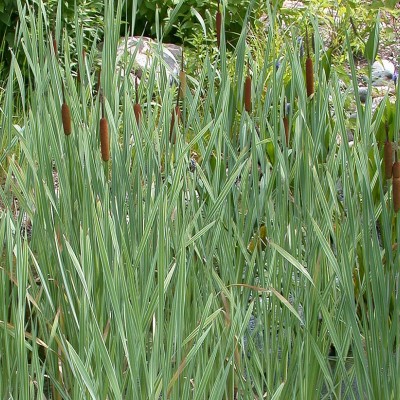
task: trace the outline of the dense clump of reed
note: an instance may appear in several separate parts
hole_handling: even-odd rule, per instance
[[[312,59],[310,55],[309,42],[308,31],[306,28],[306,50],[307,54],[306,61],[306,81],[307,97],[313,96],[314,92],[314,78],[313,63]]]
[[[397,159],[397,153],[396,155],[396,159],[394,163],[393,162],[392,171],[393,178],[392,185],[393,199],[394,211],[397,213],[400,209],[400,163]]]
[[[141,106],[139,102],[138,91],[138,78],[139,77],[135,76],[135,97],[134,112],[136,121],[139,126],[142,114]]]
[[[218,3],[217,7],[218,7],[216,15],[216,29],[217,45],[219,49],[220,47],[221,35],[222,19],[222,15],[220,11],[220,1],[218,1]]]
[[[69,135],[72,133],[71,118],[70,110],[68,104],[66,103],[64,85],[62,87],[62,91],[63,101],[61,109],[62,119],[63,128],[65,135]]]
[[[100,120],[100,134],[101,150],[102,158],[105,162],[109,161],[110,156],[109,145],[108,124],[107,118],[105,117],[104,108],[104,99],[102,95],[101,100],[101,104],[102,116]]]

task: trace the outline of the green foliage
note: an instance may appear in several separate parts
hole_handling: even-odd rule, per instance
[[[168,0],[161,2],[157,0],[147,0],[143,1],[139,0],[137,15],[135,23],[135,33],[140,35],[143,31],[148,36],[155,37],[156,33],[156,13],[159,12],[159,19],[164,27],[164,35],[165,41],[170,41],[175,42],[178,38],[174,35],[179,32],[179,39],[181,42],[198,34],[203,35],[203,32],[199,28],[205,21],[209,22],[210,16],[214,17],[216,16],[218,0],[192,0],[186,1]],[[243,21],[251,0],[231,0],[229,1],[221,1],[221,7],[225,6],[225,26],[228,40],[237,40],[242,28]],[[128,2],[127,12],[128,16],[132,13],[131,2]]]
[[[57,12],[60,12],[62,24],[60,28],[65,28],[68,34],[73,39],[77,29],[76,22],[82,30],[84,41],[87,43],[91,43],[96,36],[103,34],[104,20],[102,16],[104,4],[104,0],[44,0],[44,8],[46,12],[49,23],[49,27],[51,30],[55,30]],[[74,41],[72,39],[70,45],[73,45]]]
[[[388,132],[398,143],[400,97],[393,106],[385,99],[374,115],[370,99],[363,106],[355,95],[357,113],[353,127],[355,139],[352,147],[346,140],[347,110],[332,53],[321,51],[314,54],[315,96],[307,98],[304,76],[304,60],[300,55],[295,24],[287,32],[272,9],[270,29],[243,27],[237,44],[216,49],[208,39],[198,44],[202,52],[187,59],[195,73],[188,74],[186,93],[179,101],[181,120],[174,125],[176,143],[170,142],[171,112],[177,104],[176,87],[171,87],[161,66],[154,62],[136,91],[129,75],[115,73],[119,20],[112,9],[103,10],[106,39],[102,53],[103,67],[101,76],[104,116],[96,90],[95,57],[88,55],[78,83],[67,61],[73,57],[65,32],[63,52],[56,58],[48,41],[49,28],[34,11],[28,16],[26,7],[20,14],[24,56],[30,60],[31,80],[27,93],[17,58],[13,58],[5,91],[0,93],[0,142],[4,144],[0,159],[5,175],[0,190],[0,284],[2,303],[0,314],[0,398],[131,399],[231,399],[235,398],[306,399],[343,398],[342,393],[356,382],[362,399],[395,399],[400,388],[399,373],[400,302],[396,301],[400,261],[400,218],[393,212],[391,187],[382,179],[379,141],[386,124],[393,125]],[[101,115],[108,120],[111,158],[106,165],[100,157],[99,122]],[[252,113],[243,110],[243,81],[248,72],[252,79]],[[349,34],[345,44],[352,77],[348,91],[357,89],[357,76]],[[64,100],[71,108],[72,132],[68,137],[63,134],[61,104]],[[317,19],[307,14],[301,22],[313,24],[316,50],[323,48]],[[16,125],[13,114],[17,96],[21,102],[21,126]],[[142,107],[142,119],[137,123],[133,107],[136,95]],[[283,117],[287,117],[290,136],[286,143]],[[205,20],[206,30],[212,28],[212,12]],[[72,35],[81,38],[77,23]],[[55,30],[63,28],[58,18]]]
[[[11,61],[11,55],[8,49],[14,47],[15,28],[16,28],[18,20],[18,12],[16,2],[15,0],[5,0],[0,3],[0,84],[3,79],[3,73],[7,74]]]

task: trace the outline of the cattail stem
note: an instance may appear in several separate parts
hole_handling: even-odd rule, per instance
[[[220,11],[220,3],[218,0],[218,6],[217,4],[218,9],[216,15],[216,27],[217,45],[219,49],[220,47],[221,35],[222,19],[222,15]]]
[[[108,124],[104,111],[104,98],[102,98],[101,107],[102,105],[102,117],[100,120],[100,132],[101,152],[103,161],[105,162],[109,161],[110,156],[109,145]]]
[[[400,209],[400,163],[397,159],[397,153],[396,155],[396,160],[393,164],[392,171],[393,179],[392,184],[393,200],[394,210],[396,214]]]

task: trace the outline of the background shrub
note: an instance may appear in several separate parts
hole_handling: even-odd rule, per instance
[[[174,42],[182,42],[184,38],[190,38],[194,35],[202,34],[202,27],[203,21],[210,21],[214,19],[218,4],[218,0],[205,1],[207,0],[192,0],[184,1],[179,9],[175,9],[179,2],[176,0],[168,0],[161,2],[158,0],[138,0],[137,5],[137,12],[134,33],[139,36],[143,33],[147,36],[155,37],[156,33],[156,14],[157,8],[159,13],[159,20],[164,23],[166,28],[164,37],[165,41]],[[228,40],[233,40],[239,36],[244,18],[246,14],[250,1],[248,0],[230,0],[226,5],[226,13],[225,26]],[[125,13],[131,31],[132,27],[129,21],[132,14],[132,1],[125,9]],[[211,26],[208,22],[206,25]]]
[[[11,59],[11,55],[7,48],[13,47],[14,39],[15,29],[18,19],[18,14],[17,5],[15,0],[3,0],[0,4],[0,82],[3,74],[8,70],[10,63]]]

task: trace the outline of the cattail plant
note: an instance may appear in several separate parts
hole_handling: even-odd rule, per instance
[[[248,63],[248,71],[247,75],[245,79],[244,88],[244,98],[245,110],[249,113],[251,113],[252,109],[251,89],[252,80],[250,74],[250,68]]]
[[[135,94],[136,98],[134,106],[134,112],[136,121],[139,126],[139,124],[141,119],[142,109],[141,111],[141,106],[139,102],[138,91],[138,78],[136,74],[135,76]]]
[[[179,74],[180,90],[180,95],[182,98],[183,99],[185,98],[186,90],[186,73],[184,69],[184,59],[183,50],[182,52],[181,69]]]
[[[104,112],[104,99],[102,95],[101,100],[101,104],[102,116],[100,120],[100,134],[101,150],[102,158],[105,162],[109,161],[110,156],[109,147],[109,146],[108,123]]]
[[[71,124],[71,116],[69,107],[66,102],[65,96],[64,83],[62,86],[62,91],[63,101],[61,110],[63,129],[66,136],[70,135],[72,131]]]
[[[395,162],[393,163],[392,170],[393,179],[392,184],[393,199],[394,211],[397,213],[400,209],[400,163],[397,158],[397,154],[396,152],[395,158]]]
[[[313,63],[310,55],[309,42],[308,31],[306,27],[306,50],[307,54],[306,63],[306,79],[307,97],[309,97],[314,94],[314,80]]]
[[[392,150],[392,143],[389,139],[388,134],[388,127],[386,124],[386,140],[384,146],[384,157],[385,175],[386,179],[390,179],[392,176],[393,153]]]
[[[220,11],[220,1],[218,0],[218,4],[217,7],[218,7],[216,15],[216,27],[217,45],[219,49],[220,47],[221,33],[222,19],[222,15]]]
[[[181,89],[181,84],[179,84],[177,99],[176,106],[173,108],[171,117],[170,132],[170,142],[174,144],[175,144],[176,140],[175,126],[175,122],[179,123],[181,119],[181,112],[179,104],[179,96]]]

